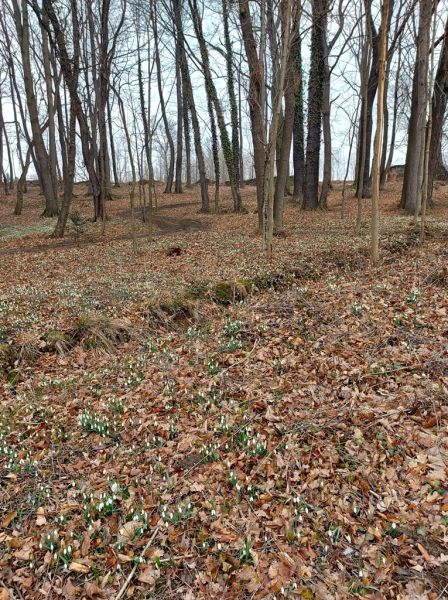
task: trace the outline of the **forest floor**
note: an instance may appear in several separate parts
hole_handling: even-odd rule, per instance
[[[14,196],[0,198],[0,578],[0,599],[149,598],[183,599],[288,598],[338,599],[355,597],[435,600],[448,597],[448,269],[448,186],[436,190],[436,208],[429,212],[427,241],[422,247],[408,217],[397,210],[401,183],[392,181],[381,199],[381,263],[374,269],[369,262],[368,199],[362,235],[354,237],[355,200],[348,189],[346,219],[340,220],[341,184],[335,183],[327,212],[303,213],[287,202],[285,235],[275,238],[274,259],[266,264],[256,232],[255,188],[247,187],[241,192],[248,214],[232,214],[229,188],[221,187],[221,214],[199,214],[199,187],[179,195],[159,194],[153,242],[148,243],[146,226],[137,221],[139,255],[132,253],[127,188],[114,189],[117,198],[107,204],[109,217],[103,237],[100,224],[88,222],[78,244],[70,231],[62,241],[48,238],[56,220],[40,218],[42,199],[31,185],[21,217],[13,217]],[[72,209],[91,217],[91,200],[79,184]]]

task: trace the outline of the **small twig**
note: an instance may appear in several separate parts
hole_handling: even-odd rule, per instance
[[[126,580],[114,600],[120,600],[124,594],[135,573],[137,568],[137,564],[135,564],[131,572]],[[160,528],[159,524],[154,530],[152,535],[144,549],[140,555],[140,558],[143,557],[146,552],[149,548]]]

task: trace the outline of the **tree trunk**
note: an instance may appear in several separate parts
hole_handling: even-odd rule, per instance
[[[372,41],[371,18],[370,12],[371,10],[371,0],[367,0],[366,5],[366,49],[364,53],[365,61],[364,81],[361,79],[362,89],[362,94],[361,117],[358,138],[358,164],[357,187],[356,193],[357,201],[357,216],[355,228],[355,235],[360,235],[362,222],[362,212],[364,192],[364,179],[365,167],[367,156],[367,147],[365,141],[367,139],[368,117],[368,105],[369,79],[367,75],[370,65],[372,49]]]
[[[423,243],[425,238],[425,229],[426,213],[428,194],[429,166],[430,152],[432,132],[432,128],[433,108],[431,95],[433,94],[434,68],[434,60],[435,38],[437,23],[437,0],[434,2],[433,19],[433,26],[431,48],[430,77],[430,82],[427,91],[425,101],[425,108],[429,103],[429,110],[425,143],[424,154],[424,169],[423,182],[422,205],[422,214],[420,228],[420,243]]]
[[[161,66],[159,49],[158,30],[157,24],[156,3],[151,0],[151,15],[153,27],[155,56],[158,88],[161,112],[167,139],[169,145],[170,153],[169,165],[164,193],[171,193],[174,175],[174,145],[170,130],[166,112],[166,108],[163,93]]]
[[[224,34],[226,54],[227,84],[230,106],[232,130],[232,148],[233,164],[235,175],[235,180],[237,187],[240,187],[240,155],[239,132],[238,106],[235,92],[234,75],[233,52],[229,29],[228,0],[222,0],[223,16]]]
[[[280,149],[277,164],[277,175],[275,187],[274,204],[274,230],[280,233],[283,229],[283,208],[287,177],[289,177],[289,166],[295,111],[294,63],[295,58],[292,50],[288,56],[286,67],[287,72],[285,76],[284,95],[284,100],[285,104]],[[292,23],[292,33],[287,34],[291,41],[292,48],[295,43],[295,38],[298,34],[300,14],[299,9],[299,5],[295,5]],[[278,93],[282,95],[282,90],[279,89]]]
[[[280,119],[282,100],[282,91],[284,87],[287,67],[289,60],[291,31],[290,33],[291,11],[291,0],[283,0],[280,6],[281,15],[283,24],[282,31],[282,50],[278,80],[278,92],[272,106],[273,111],[270,127],[265,161],[263,183],[263,246],[268,260],[272,259],[272,246],[274,218],[274,176],[275,154],[279,121]]]
[[[31,157],[31,146],[29,146],[27,152],[24,165],[21,174],[17,183],[17,195],[16,204],[14,212],[15,215],[21,215],[22,213],[23,205],[24,185],[26,181],[26,178],[30,163]]]
[[[115,146],[113,133],[112,122],[112,116],[111,111],[110,100],[108,96],[107,101],[108,127],[109,131],[110,144],[112,164],[114,180],[114,188],[120,187],[120,185],[117,167]]]
[[[242,212],[242,203],[235,172],[232,146],[229,139],[222,109],[211,74],[208,52],[202,28],[202,23],[197,4],[197,0],[188,0],[197,39],[198,39],[207,94],[209,95],[216,114],[221,141],[221,145],[226,165],[228,171],[235,212]]]
[[[182,73],[182,84],[187,107],[190,111],[192,122],[195,150],[201,189],[201,212],[206,213],[210,213],[210,206],[204,157],[201,142],[200,127],[195,104],[191,81],[184,44],[182,23],[180,19],[177,25],[178,29],[178,33],[181,37],[182,43],[181,49],[182,53],[182,59],[181,63]],[[219,161],[218,163],[218,193],[219,191]]]
[[[182,93],[181,70],[181,40],[179,35],[176,36],[175,55],[176,91],[177,105],[177,148],[176,161],[175,184],[175,193],[183,193],[182,186],[182,173],[183,151],[183,112]],[[175,15],[175,20],[180,17],[181,20],[181,5],[179,0],[173,0],[173,8]]]
[[[383,130],[384,105],[385,95],[385,64],[387,49],[387,25],[389,13],[389,0],[383,0],[381,11],[381,32],[379,45],[378,78],[378,94],[376,131],[374,143],[374,149],[372,171],[372,214],[371,237],[371,259],[373,264],[377,263],[379,259],[379,198],[380,176],[380,157],[382,141],[381,138]]]
[[[398,54],[397,71],[396,71],[394,95],[393,114],[391,137],[389,152],[385,166],[381,173],[380,188],[382,191],[385,187],[392,163],[394,152],[397,126],[398,108],[398,102],[399,94],[398,90],[399,86],[399,80],[401,65],[401,54],[402,50],[400,43]],[[386,87],[387,85],[387,77],[386,79]]]
[[[54,187],[51,175],[51,171],[50,159],[46,150],[43,138],[42,131],[39,121],[38,107],[35,94],[31,67],[30,52],[30,38],[28,14],[28,8],[26,0],[22,0],[20,8],[19,4],[19,0],[12,0],[16,30],[19,42],[21,54],[24,84],[30,124],[32,130],[36,164],[43,193],[45,197],[46,204],[44,215],[49,216],[54,216],[58,213],[57,196],[55,196]]]
[[[369,50],[371,59],[370,68],[370,72],[367,83],[366,99],[362,106],[360,118],[360,135],[358,139],[360,163],[358,164],[359,170],[356,177],[357,183],[357,195],[362,194],[362,198],[366,198],[370,196],[370,162],[373,120],[373,107],[378,86],[379,35],[376,29],[371,14],[371,10],[372,2],[369,0],[366,4],[368,7],[368,14],[366,17],[366,28],[368,29],[369,43]],[[364,161],[361,160],[364,154]]]
[[[430,142],[428,169],[428,203],[432,205],[432,199],[433,187],[436,171],[440,163],[441,157],[440,149],[448,95],[448,19],[447,17],[444,33],[435,82],[432,99],[432,110],[431,143]]]
[[[67,172],[65,173],[64,184],[64,195],[61,209],[55,229],[52,235],[55,238],[62,238],[65,232],[66,226],[70,211],[70,207],[73,193],[75,174],[76,146],[76,113],[73,101],[71,101],[70,110],[70,119],[68,135],[68,151]],[[77,72],[74,77],[78,77]],[[79,69],[75,65],[75,69]],[[74,64],[77,59],[74,59]]]
[[[243,138],[242,115],[242,103],[241,80],[241,74],[242,58],[240,58],[240,62],[238,72],[238,113],[239,135],[239,155],[240,165],[239,163],[240,188],[243,188],[245,184],[244,179],[244,172],[243,149]]]
[[[324,58],[323,29],[327,7],[327,0],[315,0],[312,4],[313,13],[312,19],[310,71],[308,89],[308,124],[305,171],[304,193],[303,208],[307,210],[313,210],[318,208],[319,166],[321,138],[324,74]]]
[[[54,114],[55,116],[55,110],[52,87],[53,83],[51,70],[50,55],[48,43],[48,36],[44,28],[41,26],[42,38],[42,50],[44,71],[48,113],[48,121],[49,125],[48,129],[49,153],[49,161],[51,173],[51,178],[53,186],[54,195],[57,199],[58,197],[57,155],[56,142],[56,132]],[[44,19],[46,19],[45,12],[44,14]]]
[[[248,0],[239,0],[239,15],[242,32],[243,41],[249,66],[249,105],[254,158],[254,165],[257,188],[258,228],[261,233],[263,226],[263,188],[264,158],[266,138],[264,119],[264,105],[262,96],[262,92],[264,80],[264,71],[262,63],[257,53],[257,47],[250,13]],[[259,53],[262,54],[262,48]]]
[[[324,210],[327,210],[328,195],[331,187],[331,183],[332,167],[331,163],[332,157],[331,132],[330,115],[331,108],[330,95],[330,89],[331,73],[329,63],[329,50],[327,40],[327,17],[325,13],[324,20],[324,24],[322,30],[322,37],[324,56],[323,64],[324,70],[323,98],[322,105],[322,117],[323,135],[324,155],[323,176],[322,187],[319,202],[319,207]]]
[[[293,69],[295,84],[295,105],[294,116],[293,139],[293,154],[294,178],[293,201],[301,206],[303,201],[305,162],[304,139],[304,121],[303,98],[303,79],[301,49],[301,39],[298,34],[292,48],[294,59],[294,69]]]
[[[400,207],[405,209],[408,213],[413,215],[420,204],[421,180],[421,171],[418,166],[421,162],[421,154],[423,150],[421,146],[422,130],[425,126],[425,92],[428,64],[429,30],[432,0],[421,0],[420,5],[417,51],[414,71],[411,104],[411,113],[409,122],[406,158],[402,192]]]

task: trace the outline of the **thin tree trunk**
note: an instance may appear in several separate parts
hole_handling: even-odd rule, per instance
[[[120,183],[119,180],[117,167],[115,146],[113,133],[112,122],[112,118],[110,102],[109,96],[108,95],[107,102],[108,126],[109,131],[110,145],[111,153],[112,165],[114,180],[114,188],[120,187]]]
[[[57,201],[51,176],[51,169],[49,156],[46,150],[39,120],[38,108],[34,88],[33,78],[31,69],[30,48],[30,36],[29,27],[28,8],[26,0],[21,0],[21,7],[18,0],[12,0],[16,30],[18,37],[21,52],[22,66],[29,120],[32,129],[36,164],[43,193],[45,197],[46,204],[44,215],[49,216],[55,216],[58,211]]]
[[[229,29],[228,0],[222,0],[223,16],[224,34],[226,54],[227,84],[230,105],[232,132],[232,148],[233,164],[235,175],[235,180],[237,187],[240,187],[240,150],[239,137],[238,114],[238,106],[235,92],[234,75],[233,52]]]
[[[356,130],[356,125],[358,120],[358,116],[360,104],[358,101],[358,103],[354,120],[351,124],[349,135],[349,152],[343,184],[342,194],[341,211],[341,219],[345,219],[345,206],[346,188],[346,184],[349,172],[351,159]]]
[[[23,206],[24,186],[30,163],[31,157],[31,146],[29,146],[27,152],[24,165],[21,174],[17,183],[17,195],[16,204],[14,212],[15,215],[21,215],[22,213]]]
[[[52,87],[53,83],[51,70],[50,55],[48,44],[48,37],[45,29],[41,26],[42,38],[42,49],[44,70],[47,102],[49,128],[48,126],[49,156],[49,161],[54,194],[57,199],[58,197],[57,156],[55,118],[54,120],[55,111]],[[46,18],[44,12],[44,19]]]
[[[130,194],[129,192],[131,215],[131,222],[132,244],[134,254],[138,254],[138,249],[135,222],[135,209],[134,205],[136,181],[136,174],[135,165],[133,157],[131,141],[127,125],[125,111],[122,99],[118,92],[114,89],[118,102],[126,140],[128,153],[131,167],[132,178],[130,186]]]
[[[52,235],[55,238],[62,238],[64,235],[68,218],[70,213],[70,207],[73,194],[75,174],[76,146],[76,113],[73,101],[71,101],[70,110],[70,120],[69,127],[67,172],[65,173],[64,184],[64,195],[61,209],[55,229]]]
[[[243,137],[242,114],[242,107],[241,78],[242,58],[241,56],[238,72],[238,113],[239,135],[239,158],[240,162],[239,167],[239,172],[240,176],[239,183],[241,189],[245,186],[244,177],[243,147]]]
[[[325,14],[322,35],[324,58],[323,62],[324,74],[322,112],[323,144],[324,155],[323,168],[323,178],[321,192],[319,199],[319,208],[327,211],[328,205],[328,196],[331,186],[332,165],[331,164],[332,156],[331,133],[330,113],[331,109],[330,94],[330,89],[331,73],[329,63],[329,50],[327,40],[327,18]]]
[[[366,144],[368,124],[368,103],[369,81],[368,72],[370,65],[372,50],[372,42],[371,19],[370,15],[371,7],[371,0],[367,0],[366,7],[366,23],[367,41],[366,64],[363,86],[361,117],[361,124],[362,128],[359,145],[359,168],[357,180],[357,217],[355,229],[355,235],[359,236],[361,231],[362,219],[362,213],[364,190],[364,176],[367,157],[367,144]]]
[[[397,126],[398,108],[399,86],[399,80],[401,65],[401,54],[402,50],[400,44],[398,52],[398,60],[395,81],[393,115],[391,138],[388,157],[384,169],[381,174],[380,187],[381,191],[385,188],[392,163],[394,152]]]
[[[210,205],[204,157],[201,142],[200,128],[194,98],[189,70],[184,46],[182,46],[183,53],[182,68],[184,93],[188,107],[190,111],[192,121],[194,141],[196,156],[198,170],[201,188],[201,212],[206,213],[210,213]],[[216,175],[216,162],[215,165],[215,177],[218,176],[217,190],[219,195],[219,161],[218,163],[218,171]],[[218,204],[215,204],[215,210],[218,211]],[[219,196],[214,199],[219,201]]]
[[[182,91],[181,68],[181,40],[179,35],[177,35],[175,50],[175,62],[176,84],[177,112],[177,149],[176,160],[175,183],[175,193],[183,193],[182,186],[182,174],[183,152],[183,112]],[[180,18],[181,20],[181,5],[179,0],[173,0],[173,11],[179,15],[175,15],[175,19]]]
[[[166,112],[166,108],[163,93],[159,47],[156,7],[156,3],[151,0],[151,15],[153,27],[155,56],[158,88],[161,112],[167,139],[169,145],[170,153],[169,167],[167,175],[167,179],[164,193],[171,193],[174,175],[174,145],[170,130]]]
[[[282,101],[282,95],[281,91],[284,87],[287,67],[289,61],[291,30],[290,32],[291,14],[291,4],[292,0],[283,0],[280,9],[283,22],[282,51],[278,81],[278,92],[273,105],[273,111],[269,134],[269,139],[266,154],[263,182],[263,214],[264,218],[263,227],[263,246],[265,250],[267,260],[272,259],[272,249],[274,217],[273,213],[274,209],[274,177],[275,155],[278,127],[280,118]]]
[[[263,91],[264,87],[264,77],[263,56],[264,48],[260,46],[260,58],[257,52],[257,47],[250,13],[248,0],[239,0],[239,15],[243,40],[248,61],[250,74],[249,83],[249,103],[254,159],[254,166],[257,188],[258,228],[260,233],[263,229],[263,190],[264,160],[266,137]],[[262,18],[262,34],[264,27],[264,22]],[[261,46],[262,46],[263,35],[261,35]],[[262,8],[264,4],[264,0],[262,0]]]
[[[437,20],[437,0],[435,0],[433,14],[433,27],[431,48],[430,77],[429,89],[427,91],[425,101],[425,105],[429,107],[427,130],[425,145],[424,172],[423,183],[422,206],[422,214],[420,226],[420,243],[423,243],[425,239],[425,231],[426,213],[428,194],[429,163],[432,131],[433,105],[432,102],[431,94],[433,94],[433,84],[434,78],[433,74],[434,70],[434,55],[435,39]]]
[[[383,0],[381,12],[381,27],[378,69],[378,92],[377,115],[377,123],[374,144],[374,148],[372,172],[372,213],[371,236],[371,259],[373,264],[377,263],[379,259],[379,198],[380,176],[380,157],[382,141],[381,138],[383,130],[384,107],[385,95],[385,63],[387,51],[387,25],[389,13],[389,0]]]
[[[289,54],[286,67],[287,71],[285,76],[284,95],[285,107],[283,121],[283,129],[281,137],[280,152],[277,163],[277,175],[275,187],[274,204],[274,230],[280,233],[283,229],[283,208],[287,177],[289,177],[289,166],[295,111],[295,99],[294,76],[293,68],[294,64],[294,56],[292,50]],[[288,35],[291,40],[292,47],[294,46],[295,38],[298,34],[300,14],[300,5],[295,5],[292,23],[292,31]],[[281,96],[283,90],[279,88],[278,92]]]
[[[222,109],[211,74],[208,52],[202,28],[202,23],[197,4],[197,0],[188,0],[197,39],[198,39],[207,94],[209,95],[215,111],[220,132],[221,144],[222,149],[229,176],[230,184],[235,212],[241,212],[243,209],[234,166],[233,152],[227,131],[224,117]]]

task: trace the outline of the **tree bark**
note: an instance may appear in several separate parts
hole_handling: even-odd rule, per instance
[[[210,205],[204,157],[201,142],[200,128],[194,98],[189,70],[188,65],[183,37],[182,21],[177,24],[178,28],[178,33],[181,37],[182,43],[181,49],[182,55],[182,60],[181,64],[182,70],[182,83],[186,104],[190,112],[191,116],[195,149],[201,190],[201,212],[206,213],[210,213]],[[219,170],[218,175],[219,178]]]
[[[157,76],[157,80],[161,112],[170,152],[169,165],[164,193],[171,193],[174,175],[174,145],[170,130],[166,112],[165,100],[164,99],[162,82],[158,32],[156,8],[156,2],[151,1],[151,16],[153,28],[155,57]]]
[[[372,1],[366,3],[368,6],[368,26],[370,39],[369,46],[371,59],[370,68],[370,72],[367,83],[366,100],[361,109],[360,122],[360,135],[358,139],[359,151],[359,156],[365,155],[364,161],[360,160],[358,165],[359,169],[356,177],[357,183],[357,195],[362,194],[362,198],[366,198],[370,196],[370,162],[373,120],[373,108],[378,86],[379,37],[379,32],[377,32],[371,13]]]
[[[395,80],[394,98],[392,127],[390,144],[388,157],[384,167],[381,172],[380,189],[384,189],[385,188],[392,163],[395,147],[396,132],[397,128],[398,109],[399,87],[399,80],[401,65],[401,54],[402,50],[400,44],[398,52],[398,58],[396,75]],[[386,80],[386,86],[387,84],[387,78]]]
[[[21,174],[17,183],[17,195],[16,204],[14,212],[15,215],[22,215],[23,203],[24,190],[26,179],[27,173],[29,168],[31,157],[31,146],[29,146],[27,152],[24,165]]]
[[[175,46],[175,62],[176,84],[177,112],[177,138],[175,182],[175,193],[183,193],[182,186],[183,143],[183,111],[182,92],[181,69],[181,62],[182,58],[181,53],[181,39],[177,31]],[[181,5],[179,0],[173,0],[172,2],[175,20],[181,19]]]
[[[227,86],[229,97],[231,115],[232,137],[232,148],[233,164],[235,175],[235,180],[237,187],[240,187],[240,154],[239,131],[238,106],[236,98],[235,89],[234,75],[233,52],[229,29],[228,0],[222,0],[223,16],[224,33],[226,56]]]
[[[36,163],[39,174],[39,180],[42,186],[42,190],[45,197],[46,205],[44,213],[45,216],[55,216],[58,212],[57,196],[55,196],[55,187],[52,180],[50,159],[46,149],[43,138],[42,131],[39,121],[38,108],[34,88],[30,56],[30,38],[28,14],[28,8],[26,0],[22,0],[20,7],[19,0],[12,0],[15,25],[20,47],[27,105],[28,109],[30,126],[32,130]]]
[[[432,206],[432,200],[433,186],[436,172],[441,160],[440,151],[441,142],[443,127],[445,120],[448,92],[448,17],[445,26],[442,44],[437,71],[435,79],[432,101],[432,115],[431,140],[429,152],[428,173],[428,203]]]
[[[419,164],[421,164],[421,155],[423,151],[421,143],[422,135],[422,130],[425,126],[425,91],[428,66],[429,30],[432,0],[420,0],[420,7],[417,49],[413,80],[411,107],[411,113],[409,122],[406,158],[402,192],[400,207],[405,209],[408,213],[414,215],[420,204],[421,182],[419,170]]]
[[[304,137],[304,121],[303,98],[303,78],[300,35],[298,35],[293,45],[292,50],[294,58],[294,67],[293,71],[294,75],[295,97],[294,122],[293,133],[293,154],[294,178],[293,201],[301,206],[303,201],[305,162]]]
[[[222,109],[211,74],[208,52],[202,28],[202,23],[197,4],[197,0],[188,0],[197,39],[198,39],[202,62],[202,66],[205,82],[207,94],[209,95],[215,111],[220,133],[221,145],[225,161],[229,176],[230,184],[235,212],[241,212],[243,208],[234,166],[234,161],[232,147],[229,138]]]
[[[371,259],[373,264],[377,263],[379,259],[379,199],[380,177],[380,157],[382,141],[385,91],[385,63],[387,51],[387,25],[389,13],[389,0],[383,0],[381,11],[381,30],[379,46],[378,77],[378,92],[377,115],[376,131],[374,143],[374,148],[372,172],[372,213],[371,236]]]
[[[264,71],[262,63],[257,53],[257,47],[250,13],[248,0],[239,0],[239,15],[242,32],[244,46],[249,66],[249,99],[248,97],[251,124],[251,128],[254,156],[254,165],[257,187],[258,228],[261,233],[263,226],[263,187],[264,159],[266,139],[264,115],[264,106],[262,94],[264,79]]]
[[[289,176],[289,167],[295,111],[294,62],[295,59],[293,51],[290,51],[287,58],[284,92],[284,114],[282,122],[282,130],[280,148],[277,164],[277,175],[275,187],[274,202],[274,230],[280,233],[283,229],[283,209],[285,192],[287,179]],[[298,35],[300,15],[300,5],[295,3],[292,21],[292,31],[288,34],[292,48],[295,43],[295,39]],[[283,90],[278,89],[278,93],[282,94]],[[283,38],[285,38],[285,33],[283,32]]]
[[[314,0],[312,4],[311,60],[308,90],[308,123],[306,155],[303,208],[307,210],[313,210],[318,208],[319,168],[321,137],[323,98],[324,75],[324,57],[323,30],[325,19],[325,13],[327,9],[327,0]]]

